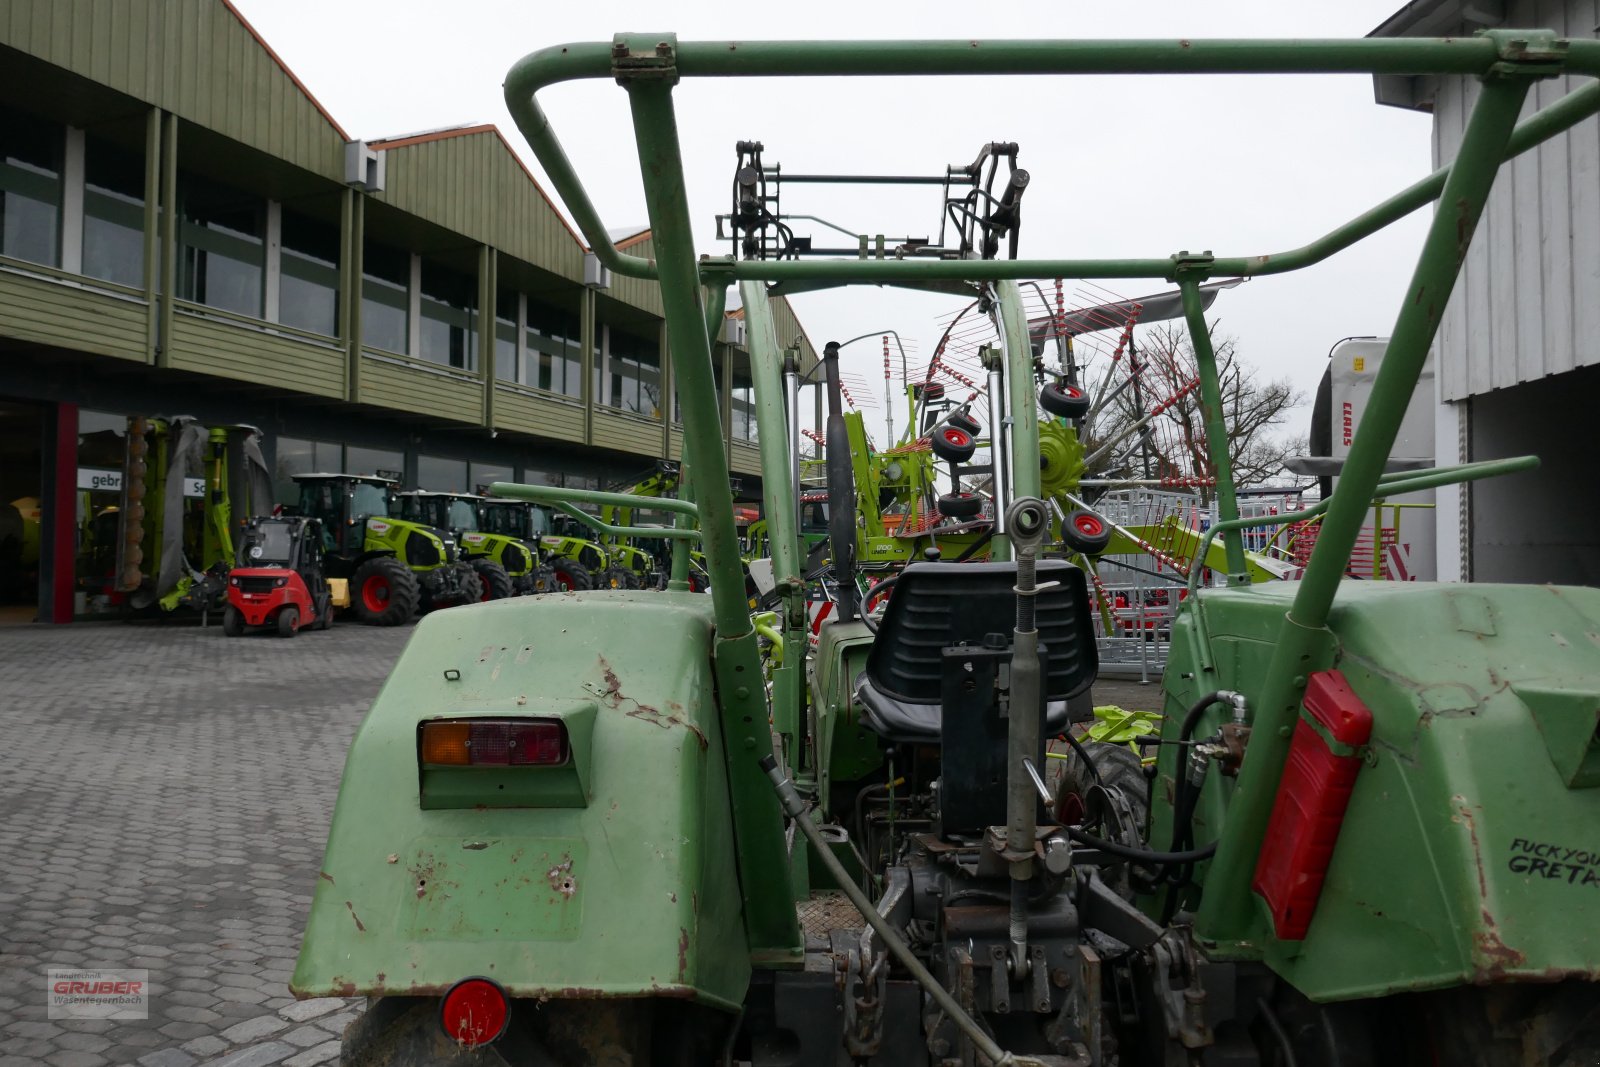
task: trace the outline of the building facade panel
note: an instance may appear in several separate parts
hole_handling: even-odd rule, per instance
[[[325,397],[342,397],[345,393],[346,351],[333,341],[313,342],[306,338],[287,336],[245,324],[227,321],[180,306],[174,319],[169,364],[172,368],[222,376]]]
[[[1445,358],[1440,365],[1440,398],[1453,401],[1600,362],[1600,131],[1591,120],[1516,159],[1501,170],[1439,335],[1440,351],[1462,353],[1465,358]],[[1505,26],[1537,25],[1567,36],[1594,37],[1600,16],[1594,0],[1521,0],[1506,4]],[[1455,157],[1469,112],[1482,87],[1475,79],[1441,78],[1433,90],[1435,165],[1443,166]],[[1524,117],[1582,86],[1587,79],[1562,77],[1537,84],[1523,110]]]
[[[480,423],[482,418],[482,385],[471,377],[413,364],[392,357],[364,354],[360,378],[360,401],[462,422]]]
[[[147,361],[149,312],[146,302],[137,296],[109,293],[30,276],[0,268],[0,335],[38,344],[73,348],[121,359],[142,362]]]
[[[584,418],[581,405],[540,396],[502,385],[497,387],[495,401],[495,427],[523,432],[541,437],[582,443]]]
[[[341,178],[344,135],[270,53],[231,7],[211,0],[12,0],[4,5],[4,44],[153,105],[335,181]],[[272,120],[277,111],[285,116],[280,125]]]

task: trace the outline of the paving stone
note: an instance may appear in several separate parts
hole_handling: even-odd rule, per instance
[[[284,1018],[296,1022],[303,1022],[344,1008],[348,1002],[342,998],[313,998],[315,999],[300,1000],[278,1012]]]
[[[340,1051],[340,1042],[335,1040],[314,1047],[284,1061],[284,1067],[314,1067],[321,1064],[332,1063],[338,1058]]]
[[[100,1067],[110,1062],[105,1056],[95,1053],[78,1051],[64,1050],[44,1057],[44,1062],[52,1067]]]
[[[192,1067],[197,1061],[195,1056],[183,1050],[172,1048],[163,1050],[140,1057],[137,1062],[142,1067]]]
[[[335,1015],[323,1017],[315,1021],[317,1025],[336,1035],[341,1035],[347,1026],[358,1017],[361,1013],[357,1011],[346,1011]]]
[[[212,1036],[205,1036],[186,1043],[182,1047],[183,1051],[198,1057],[209,1056],[222,1051],[228,1047],[228,1042],[220,1038]]]
[[[233,1026],[222,1032],[220,1036],[232,1043],[238,1044],[258,1040],[277,1033],[287,1028],[290,1024],[284,1020],[272,1015],[262,1015]]]
[[[296,643],[227,641],[217,627],[90,625],[9,629],[0,644],[0,734],[11,747],[63,753],[62,758],[22,763],[8,770],[0,852],[8,861],[0,894],[0,1067],[98,1067],[103,1061],[126,1067],[168,1051],[197,1061],[229,1054],[225,1033],[265,1017],[269,1031],[249,1040],[283,1047],[254,1055],[271,1064],[321,1047],[272,1037],[281,1030],[303,1031],[313,1018],[354,1015],[337,999],[308,1017],[278,1016],[280,1011],[309,1010],[288,999],[287,989],[317,874],[347,745],[410,633],[410,628],[345,627]],[[148,1021],[46,1021],[42,993],[45,966],[145,968],[151,973]]]
[[[205,1067],[267,1067],[281,1062],[297,1051],[294,1047],[281,1042],[274,1041],[239,1050],[220,1058],[208,1061]]]

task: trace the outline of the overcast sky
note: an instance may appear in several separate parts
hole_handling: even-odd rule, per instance
[[[768,161],[795,171],[942,174],[945,164],[969,161],[986,141],[1016,140],[1032,180],[1026,199],[1021,254],[1026,257],[1164,256],[1180,249],[1210,249],[1221,255],[1277,252],[1300,246],[1429,172],[1429,116],[1375,105],[1367,76],[1324,77],[788,79],[684,82],[675,93],[700,252],[726,253],[714,240],[714,214],[725,213],[737,139],[763,140]],[[520,56],[551,44],[609,39],[618,31],[672,29],[681,40],[949,37],[1350,37],[1364,35],[1401,5],[1398,0],[1351,0],[1315,5],[1269,0],[960,3],[811,0],[802,4],[556,3],[498,0],[234,0],[237,6],[351,136],[366,139],[485,120],[498,124],[539,174],[501,100],[502,77]],[[1340,337],[1389,333],[1427,218],[1420,212],[1315,269],[1251,282],[1221,295],[1210,312],[1247,361],[1309,394]],[[599,80],[557,87],[540,98],[608,227],[644,224],[646,215],[623,89]],[[958,302],[929,295],[861,288],[794,297],[795,309],[816,345],[890,327],[912,340],[924,361]],[[938,189],[875,195],[796,185],[784,194],[785,211],[821,215],[856,232],[923,235],[938,229]],[[882,394],[879,346],[865,341],[846,351],[846,369]],[[1129,298],[1165,288],[1163,282],[1099,282]],[[1093,301],[1084,285],[1068,280],[1068,307]],[[1304,407],[1289,431],[1304,433]]]

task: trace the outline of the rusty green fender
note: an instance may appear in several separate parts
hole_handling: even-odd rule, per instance
[[[1345,581],[1327,623],[1335,642],[1332,665],[1373,713],[1374,725],[1308,936],[1300,942],[1277,941],[1261,917],[1251,942],[1218,946],[1219,955],[1257,956],[1313,1000],[1336,1000],[1466,984],[1600,979],[1600,611],[1600,589],[1543,586]],[[1212,688],[1232,688],[1254,697],[1298,583],[1274,582],[1238,589],[1209,589],[1190,599],[1177,625],[1169,663],[1166,734],[1172,736],[1186,704]],[[1211,775],[1196,815],[1197,845],[1228,832],[1227,809],[1235,780]],[[1197,611],[1209,633],[1215,672],[1195,662]],[[1169,745],[1162,747],[1157,795],[1170,793],[1175,765]],[[1170,832],[1169,806],[1157,804],[1154,838],[1165,843]],[[1215,705],[1195,736],[1211,734],[1228,710]]]
[[[742,919],[726,778],[711,672],[712,612],[709,598],[685,593],[609,591],[519,598],[430,614],[424,618],[351,744],[292,988],[298,997],[440,993],[464,976],[489,975],[516,997],[666,996],[737,1009],[751,970]],[[433,716],[573,716],[575,746],[592,721],[577,807],[567,786],[549,793],[561,806],[423,808],[418,765],[418,723]],[[544,767],[486,772],[484,804],[493,805],[511,775],[552,773]]]

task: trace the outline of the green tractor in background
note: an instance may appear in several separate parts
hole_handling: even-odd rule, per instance
[[[326,550],[325,569],[330,579],[346,579],[349,605],[363,623],[388,626],[405,624],[418,612],[482,601],[483,589],[475,568],[460,558],[455,538],[446,530],[393,516],[391,507],[396,483],[389,479],[366,475],[315,473],[295,476],[299,491],[298,513],[321,521]]]
[[[541,561],[535,573],[534,592],[575,591],[597,588],[597,578],[606,573],[609,557],[601,546],[583,536],[588,528],[564,516],[557,518],[554,528],[548,510],[526,501],[485,498],[480,505],[480,526],[484,530],[539,546]]]
[[[666,542],[660,537],[626,536],[605,532],[600,534],[600,542],[609,554],[612,566],[607,573],[611,587],[626,588],[661,589],[666,585],[668,562]],[[680,468],[676,462],[659,461],[655,471],[630,486],[617,490],[640,500],[638,507],[607,505],[600,508],[600,520],[607,525],[622,527],[641,527],[635,520],[635,511],[649,506],[644,501],[672,496],[678,491]]]
[[[486,532],[481,528],[479,514],[485,499],[472,494],[419,491],[398,493],[399,518],[450,532],[456,539],[460,558],[470,565],[479,578],[483,600],[505,599],[520,591],[532,592],[538,567],[537,553],[519,538]]]
[[[669,589],[511,600],[424,620],[352,741],[291,989],[298,997],[370,997],[343,1037],[347,1067],[554,1065],[856,1067],[1592,1067],[1600,1058],[1600,589],[1563,586],[1347,581],[1344,572],[1373,498],[1530,470],[1537,458],[1492,458],[1418,473],[1383,469],[1498,171],[1506,159],[1600,114],[1600,88],[1587,83],[1517,123],[1534,84],[1564,73],[1600,77],[1600,41],[1499,29],[1471,39],[1351,40],[679,42],[668,32],[552,47],[521,60],[506,79],[506,103],[598,259],[620,275],[659,282],[684,426],[685,481],[720,489],[660,503],[676,520]],[[1454,162],[1305,247],[1245,256],[1197,254],[1069,261],[1017,259],[1022,189],[1014,144],[990,143],[969,167],[880,183],[944,184],[954,237],[878,255],[799,244],[754,142],[739,142],[732,256],[696,254],[673,93],[681,79],[890,75],[1352,73],[1480,77]],[[1224,584],[1194,588],[1182,603],[1164,679],[1154,775],[1126,745],[1089,743],[1069,733],[1068,708],[1099,671],[1086,571],[1049,553],[1054,532],[1040,471],[1039,391],[1020,281],[1050,277],[1175,279],[1209,412]],[[965,290],[989,304],[1004,339],[992,427],[1001,456],[988,561],[911,561],[866,613],[855,597],[857,494],[831,344],[826,490],[839,608],[810,640],[797,518],[798,405],[786,389],[772,290],[882,285]],[[1240,516],[1201,284],[1312,266],[1437,199],[1375,385],[1332,496],[1295,514]],[[655,246],[650,260],[617,249],[535,95],[568,80],[614,78],[628,93]],[[744,594],[712,351],[733,283],[746,321],[778,611],[752,617]],[[1252,582],[1243,531],[1319,517],[1324,521],[1302,580]],[[625,495],[498,483],[493,494],[569,508],[628,505]],[[710,596],[686,595],[690,544],[700,545],[711,577]],[[1047,738],[1073,746],[1061,774],[1044,770]]]

